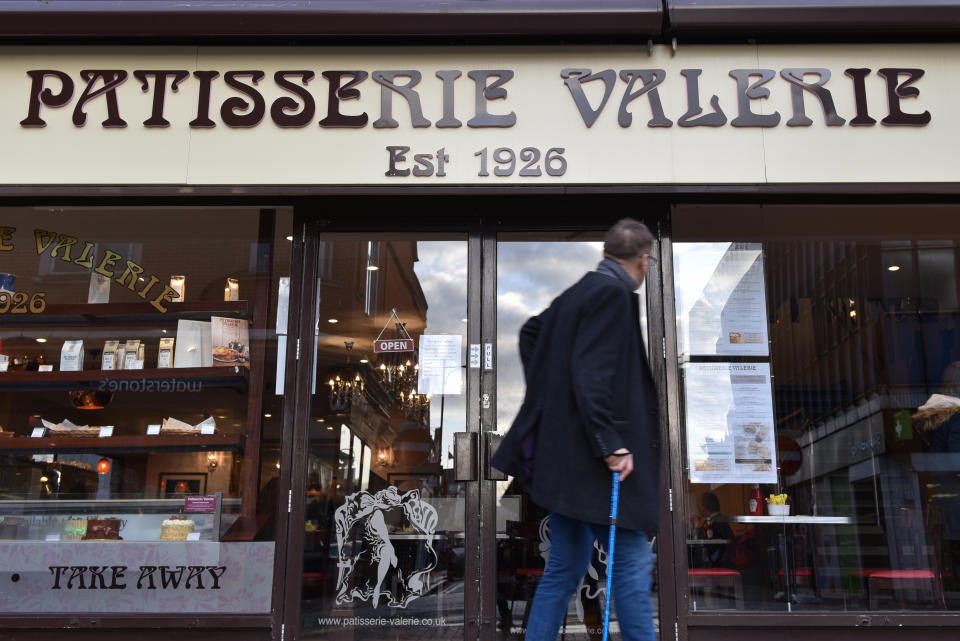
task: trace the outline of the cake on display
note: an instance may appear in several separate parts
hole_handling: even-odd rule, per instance
[[[122,540],[119,533],[124,523],[119,518],[98,518],[87,520],[86,534],[82,538],[82,540]]]
[[[186,540],[189,534],[193,532],[195,525],[193,521],[185,517],[177,516],[173,516],[168,519],[164,520],[162,524],[160,541],[175,541]]]
[[[65,520],[63,539],[61,540],[72,541],[81,540],[86,534],[88,521],[84,518],[71,517]]]

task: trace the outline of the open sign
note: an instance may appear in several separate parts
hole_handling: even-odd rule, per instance
[[[411,339],[391,339],[387,340],[375,340],[373,344],[373,349],[374,353],[396,352],[410,352],[414,351],[414,341]]]

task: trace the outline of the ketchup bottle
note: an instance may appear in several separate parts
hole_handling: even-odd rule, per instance
[[[754,485],[749,498],[749,515],[760,516],[763,514],[763,501],[759,485]]]

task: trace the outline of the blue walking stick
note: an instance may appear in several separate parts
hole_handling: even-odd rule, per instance
[[[619,498],[620,477],[618,472],[613,472],[612,477],[612,484],[610,518],[609,534],[606,559],[607,560],[606,577],[606,595],[604,611],[603,628],[603,641],[608,641],[609,634],[610,612],[610,606],[612,599],[612,579],[614,564],[614,551]]]

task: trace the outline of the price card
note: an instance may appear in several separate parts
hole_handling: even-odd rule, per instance
[[[211,435],[215,434],[215,429],[216,429],[214,425],[201,425],[201,435]]]
[[[60,541],[60,534],[47,534],[45,537],[45,541]]]
[[[31,437],[40,438],[45,436],[46,428],[44,427],[35,427],[31,433]]]
[[[100,426],[99,437],[111,437],[113,434],[114,426]]]
[[[186,496],[184,499],[184,513],[214,513],[216,510],[216,496]]]
[[[161,425],[157,424],[148,425],[146,435],[159,435],[160,433]]]
[[[185,540],[192,541],[199,541],[200,539],[200,533],[196,532],[192,532],[187,534],[187,539]]]
[[[49,372],[53,371],[53,366],[49,364],[45,364],[47,365],[39,365],[39,367],[38,371],[45,372]]]

